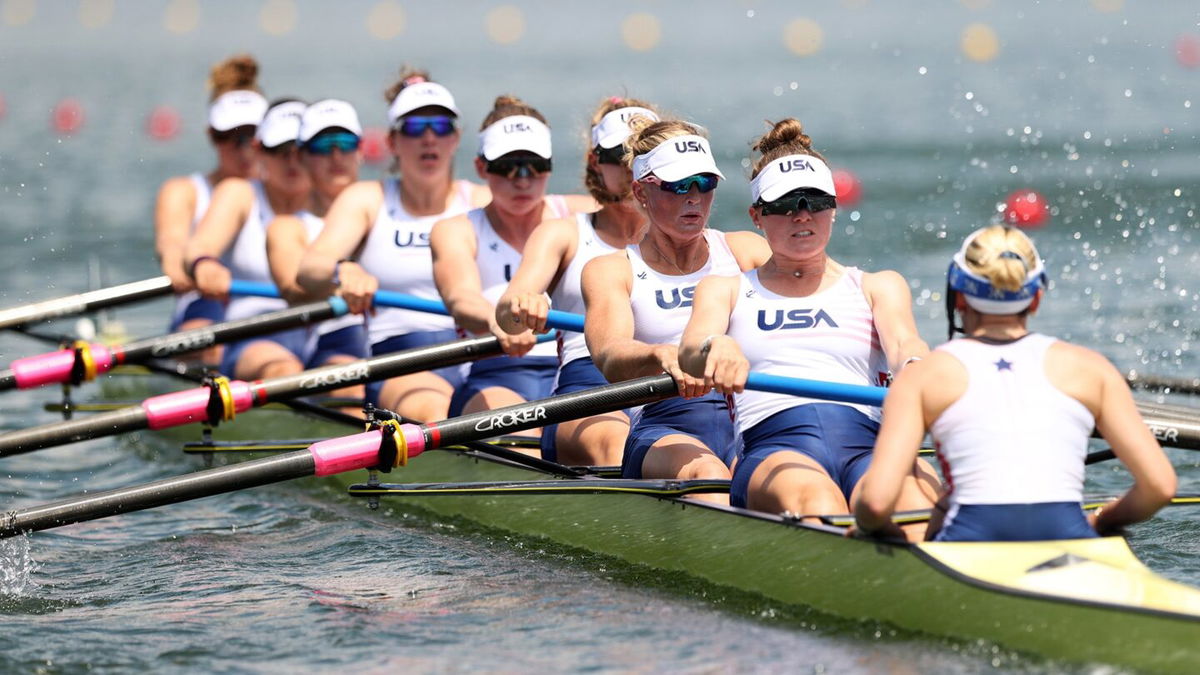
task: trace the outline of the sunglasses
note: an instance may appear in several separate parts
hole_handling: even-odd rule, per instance
[[[528,157],[506,158],[502,157],[486,163],[486,172],[511,179],[521,177],[536,178],[543,174],[550,173],[552,169],[552,159],[537,157]]]
[[[361,142],[358,136],[349,132],[332,132],[320,134],[303,145],[303,149],[310,154],[319,155],[330,155],[336,149],[344,153],[351,153],[359,149]]]
[[[836,208],[836,197],[814,188],[801,188],[792,191],[777,199],[766,203],[760,199],[753,205],[759,209],[761,215],[789,215],[804,209],[813,214]]]
[[[603,148],[600,146],[596,146],[593,151],[599,164],[623,165],[625,152],[623,145],[618,145],[611,148]]]
[[[213,132],[212,137],[214,142],[219,143],[232,143],[234,147],[241,148],[248,146],[254,140],[256,127],[249,127],[247,128],[230,130],[222,132]]]
[[[700,193],[707,193],[712,191],[718,186],[719,177],[713,174],[697,174],[675,181],[665,181],[655,176],[646,176],[642,181],[658,184],[661,190],[679,195],[687,194],[693,186],[697,187]]]
[[[297,155],[299,149],[295,141],[288,141],[273,147],[262,147],[263,151],[268,155],[279,158],[289,158]]]
[[[443,137],[453,134],[456,130],[453,117],[440,115],[438,116],[413,116],[401,118],[395,128],[402,135],[408,137],[421,137],[427,129],[432,130],[436,136]]]

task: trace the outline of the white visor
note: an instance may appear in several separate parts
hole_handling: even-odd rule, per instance
[[[479,154],[489,161],[515,151],[527,151],[547,159],[551,159],[551,132],[547,125],[533,117],[524,115],[513,115],[501,119],[484,129],[479,136]]]
[[[264,97],[255,91],[245,90],[236,90],[222,94],[209,106],[208,126],[219,133],[244,126],[256,126],[260,124],[268,107],[268,103]]]
[[[361,137],[362,129],[356,112],[352,105],[345,101],[334,99],[326,99],[310,105],[306,108],[302,116],[298,137],[300,143],[306,143],[324,130],[332,128],[342,128]]]
[[[592,127],[591,133],[592,147],[600,147],[606,149],[612,148],[622,144],[631,133],[628,123],[634,116],[642,116],[656,122],[660,120],[659,116],[651,110],[641,107],[631,106],[614,110],[604,115],[598,124]]]
[[[809,155],[798,154],[783,157],[770,162],[751,182],[752,198],[754,202],[771,202],[795,190],[803,188],[814,188],[836,197],[836,191],[831,171],[822,159]]]
[[[297,141],[300,129],[302,116],[307,108],[306,104],[300,101],[290,101],[274,106],[268,110],[257,130],[255,137],[264,148],[276,148],[284,143]]]
[[[632,170],[634,180],[640,180],[651,174],[665,181],[676,181],[693,175],[709,173],[725,178],[715,164],[709,142],[704,137],[696,135],[684,135],[669,138],[649,152],[634,158]]]
[[[420,82],[404,87],[395,98],[390,106],[388,114],[389,124],[394,127],[401,117],[417,109],[433,106],[444,108],[455,115],[459,115],[454,98],[446,87],[434,82]]]

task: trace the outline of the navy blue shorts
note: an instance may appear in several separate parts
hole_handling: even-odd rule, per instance
[[[473,396],[487,388],[502,387],[513,391],[527,401],[545,398],[550,395],[559,364],[556,356],[535,356],[513,357],[504,355],[485,359],[472,363],[466,382],[456,389],[451,399],[449,411],[449,416],[458,416]]]
[[[357,359],[366,358],[368,350],[366,343],[366,333],[362,325],[350,325],[320,336],[317,341],[315,350],[305,366],[309,368],[324,365],[332,358],[338,356],[347,356]]]
[[[935,537],[935,541],[1033,541],[1094,538],[1099,536],[1089,525],[1079,502],[1050,502],[1052,503],[959,505],[951,510],[943,527]]]
[[[589,356],[575,359],[559,368],[557,375],[557,383],[551,394],[556,396],[594,388],[609,384]],[[557,461],[557,455],[555,438],[558,424],[545,427],[540,442],[542,457],[550,461]]]
[[[750,479],[755,470],[769,455],[782,451],[795,451],[814,459],[838,486],[847,500],[869,465],[880,425],[855,408],[835,403],[808,403],[777,412],[742,433],[743,453],[736,466],[731,485],[731,505],[746,507]]]
[[[207,319],[214,323],[223,322],[225,314],[225,305],[218,300],[200,297],[188,304],[183,310],[174,317],[170,327],[170,331],[177,331],[182,324],[193,319]]]
[[[414,348],[446,343],[460,339],[460,336],[454,328],[436,331],[415,332],[390,337],[370,346],[371,356],[378,356]],[[459,364],[435,369],[430,371],[448,382],[453,389],[457,389],[465,382],[469,364]],[[375,405],[379,405],[379,395],[386,381],[375,381],[367,384],[366,400]]]
[[[622,465],[622,477],[627,478],[642,478],[642,464],[652,445],[667,435],[682,434],[697,439],[715,453],[727,466],[731,465],[738,452],[737,436],[727,399],[717,392],[711,392],[703,397],[692,399],[671,398],[644,406],[636,418],[625,443]]]
[[[300,360],[305,365],[308,361],[308,356],[312,349],[312,344],[309,328],[302,327],[264,336],[241,340],[227,344],[223,352],[220,367],[221,372],[231,377],[235,377],[236,365],[241,355],[248,346],[257,342],[271,342],[281,345]]]

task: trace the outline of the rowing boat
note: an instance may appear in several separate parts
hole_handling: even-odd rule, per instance
[[[679,573],[739,592],[854,620],[878,622],[914,633],[966,641],[983,640],[1023,652],[1075,662],[1104,663],[1163,672],[1190,672],[1200,657],[1200,590],[1164,579],[1141,564],[1123,538],[1029,543],[907,543],[846,538],[843,527],[677,498],[678,486],[662,480],[660,494],[653,487],[627,491],[616,481],[605,482],[603,471],[569,477],[519,464],[477,449],[452,448],[425,453],[384,478],[405,483],[375,485],[362,470],[324,479],[363,498],[384,500],[398,515],[418,511],[554,543],[659,572]],[[217,439],[262,438],[265,429],[295,428],[288,411],[257,411],[249,429],[238,423],[217,430]],[[330,436],[347,434],[347,427],[314,421],[304,430]],[[264,424],[263,415],[283,416]],[[490,491],[482,483],[500,484]]]

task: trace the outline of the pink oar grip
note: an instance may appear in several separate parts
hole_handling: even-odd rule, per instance
[[[58,351],[14,360],[11,366],[18,388],[23,389],[39,387],[48,384],[69,382],[75,359],[74,349],[67,349]],[[90,347],[97,374],[105,373],[114,365],[110,350],[105,346],[93,343]]]
[[[201,422],[207,420],[207,407],[212,391],[206,387],[197,388],[148,398],[141,404],[147,416],[148,428],[155,430],[173,427],[191,423]],[[250,409],[253,404],[253,397],[249,384],[241,381],[232,381],[229,386],[234,399],[235,411],[239,413]]]
[[[381,433],[378,429],[355,435],[330,439],[313,444],[309,448],[314,460],[315,468],[314,476],[326,476],[369,467],[378,463]],[[408,450],[409,459],[419,454],[424,450],[423,434],[420,426],[409,424],[401,427]]]

